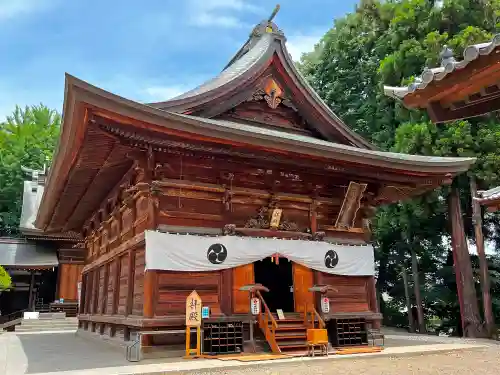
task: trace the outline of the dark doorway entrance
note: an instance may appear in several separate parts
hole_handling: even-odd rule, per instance
[[[262,260],[254,263],[255,282],[265,286],[271,291],[262,294],[265,301],[271,311],[275,313],[277,309],[281,309],[285,312],[294,312],[293,281],[292,262],[285,258],[279,258],[279,264],[272,262],[271,258],[266,258]]]

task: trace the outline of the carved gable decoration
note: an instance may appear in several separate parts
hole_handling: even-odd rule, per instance
[[[294,105],[290,98],[286,97],[284,90],[272,77],[269,77],[245,100],[226,112],[219,115],[216,118],[232,121],[248,123],[252,125],[263,126],[273,129],[290,131],[297,133],[315,137],[319,137],[318,133],[310,127]]]
[[[279,106],[278,105],[282,102],[282,99],[283,91],[273,78],[269,78],[264,87],[264,91],[265,93],[264,98],[270,108],[275,109]]]

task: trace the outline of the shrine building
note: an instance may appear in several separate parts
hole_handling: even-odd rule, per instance
[[[251,290],[255,290],[262,306],[257,314],[256,336],[261,334],[273,352],[297,351],[305,347],[306,313],[325,323],[333,346],[365,345],[368,329],[378,329],[381,319],[375,289],[375,265],[370,226],[375,207],[412,197],[451,182],[454,176],[468,170],[475,159],[417,156],[380,151],[345,125],[318,96],[297,69],[288,53],[283,32],[270,20],[256,25],[246,42],[216,77],[192,90],[165,102],[143,104],[128,100],[67,75],[61,136],[47,180],[34,226],[45,234],[76,232],[84,239],[86,254],[79,310],[79,332],[104,336],[120,342],[133,341],[139,332],[183,330],[186,322],[186,297],[195,289],[210,315],[201,322],[204,331],[226,330],[218,345],[205,334],[204,347],[214,354],[242,350],[239,336],[226,327],[241,327],[247,336]],[[144,335],[144,344],[151,346],[184,344],[184,335]]]

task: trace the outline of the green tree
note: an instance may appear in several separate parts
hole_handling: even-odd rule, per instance
[[[471,172],[476,176],[480,190],[500,183],[500,121],[495,115],[443,125],[431,124],[424,110],[407,110],[397,101],[383,95],[382,84],[401,85],[411,82],[426,66],[431,67],[440,64],[440,52],[445,45],[453,49],[458,60],[464,48],[471,44],[487,41],[499,30],[500,0],[446,0],[442,1],[420,0],[361,0],[353,13],[335,21],[334,27],[325,34],[312,53],[302,56],[299,67],[311,84],[328,104],[348,125],[383,149],[416,154],[443,156],[474,156],[479,159]],[[382,313],[386,312],[388,321],[401,321],[394,316],[405,305],[403,289],[397,267],[403,260],[408,266],[411,252],[418,254],[425,311],[428,317],[438,316],[441,321],[450,321],[449,314],[458,322],[458,308],[447,312],[434,302],[440,300],[444,305],[458,306],[454,280],[444,276],[452,263],[448,253],[449,224],[446,204],[447,188],[441,188],[425,196],[379,209],[374,224],[378,273],[377,287],[381,293],[386,291],[392,298],[389,305],[381,302]],[[468,237],[473,240],[469,189],[467,179],[462,177],[460,183],[465,224]],[[500,228],[498,215],[489,215],[485,221],[486,239],[497,240],[500,236],[495,228]],[[500,295],[496,294],[494,303],[500,302]],[[441,293],[441,300],[436,298],[436,292]],[[436,288],[443,284],[447,288]]]
[[[61,121],[61,117],[56,111],[52,110],[41,104],[37,106],[27,106],[24,110],[17,106],[11,115],[7,117],[5,121],[0,123],[0,236],[17,236],[22,203],[23,183],[24,178],[21,166],[40,169],[51,160],[58,137]]]

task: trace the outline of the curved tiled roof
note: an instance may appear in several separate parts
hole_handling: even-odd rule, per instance
[[[478,197],[474,198],[482,204],[486,204],[493,201],[500,199],[500,186],[484,191],[478,191]]]
[[[257,63],[265,55],[273,41],[273,35],[268,33],[259,38],[256,44],[232,64],[227,67],[217,76],[194,89],[169,100],[172,101],[196,96],[220,87],[229,82],[239,77]]]
[[[424,68],[420,76],[416,78],[414,82],[406,86],[398,87],[388,86],[384,86],[384,91],[385,95],[398,99],[402,99],[407,95],[426,88],[432,81],[440,81],[453,72],[465,68],[471,62],[482,56],[491,54],[500,44],[500,34],[496,34],[489,42],[471,45],[465,48],[463,55],[463,60],[457,61],[453,56],[452,50],[445,46],[441,54],[441,66],[436,68]]]

